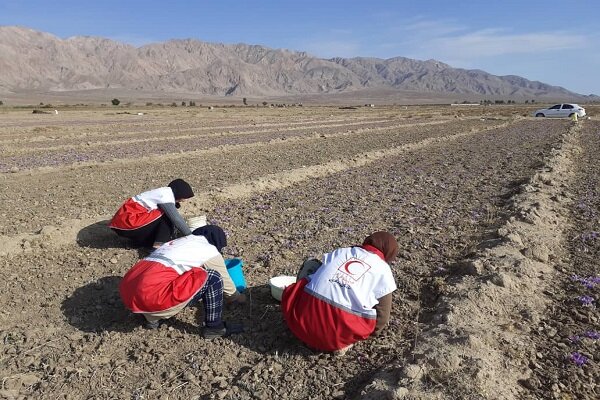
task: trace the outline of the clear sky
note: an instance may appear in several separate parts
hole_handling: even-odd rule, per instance
[[[19,25],[54,34],[62,38],[78,35],[106,37],[139,46],[144,44],[178,38],[193,38],[210,42],[259,44],[269,47],[305,51],[322,58],[365,56],[384,58],[400,56],[423,60],[435,59],[459,68],[480,69],[498,75],[517,75],[555,85],[583,94],[600,94],[600,0],[565,0],[561,1],[515,0],[443,0],[435,1],[319,0],[236,1],[230,0],[166,0],[162,1],[116,0],[85,1],[81,0],[0,0],[0,25]]]

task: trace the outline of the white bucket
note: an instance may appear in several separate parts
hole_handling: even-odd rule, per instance
[[[274,277],[269,280],[269,284],[271,289],[271,294],[276,300],[281,301],[282,295],[285,288],[296,282],[296,276],[291,276],[282,275]]]
[[[192,231],[200,227],[207,225],[207,220],[205,215],[201,215],[203,216],[193,217],[188,220],[188,225],[189,227]]]

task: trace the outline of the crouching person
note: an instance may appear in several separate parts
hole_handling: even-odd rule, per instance
[[[175,228],[184,236],[192,234],[190,229],[177,210],[181,202],[194,196],[191,186],[181,178],[171,181],[168,186],[146,191],[127,200],[119,209],[113,217],[109,224],[110,228],[120,236],[132,240],[136,245],[157,248],[164,243],[174,238]]]
[[[241,331],[241,326],[234,324],[227,325],[222,319],[223,297],[223,278],[218,272],[205,266],[222,257],[217,248],[204,236],[191,235],[168,242],[134,265],[125,275],[119,287],[120,294],[123,302],[128,309],[145,317],[147,328],[157,328],[161,319],[169,319],[188,306],[202,302],[204,309],[204,337],[210,339]]]
[[[318,260],[308,260],[303,266],[296,283],[287,287],[283,293],[281,305],[284,318],[290,330],[311,349],[322,351],[336,351],[345,349],[357,342],[379,333],[389,321],[391,308],[392,292],[397,288],[389,265],[395,258],[398,252],[398,245],[394,236],[387,232],[376,232],[366,238],[361,246],[338,249],[323,256],[321,266]]]

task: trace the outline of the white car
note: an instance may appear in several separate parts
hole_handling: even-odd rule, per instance
[[[532,114],[536,117],[570,117],[574,114],[577,114],[578,117],[584,117],[586,114],[585,109],[576,104],[568,103],[564,103],[562,104],[557,104],[551,107],[537,110]]]

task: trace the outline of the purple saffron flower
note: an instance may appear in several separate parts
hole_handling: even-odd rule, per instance
[[[596,281],[595,283],[591,278],[584,278],[586,279],[582,279],[581,282],[585,287],[589,289],[593,289],[596,285]]]
[[[596,240],[598,237],[598,232],[594,231],[590,231],[592,232],[581,234],[581,238],[583,242],[594,240]]]
[[[580,283],[589,289],[593,289],[597,284],[600,284],[600,277],[591,277],[593,276],[583,278],[578,276],[579,275],[572,275],[571,278],[572,280]]]
[[[578,299],[584,306],[592,306],[594,301],[595,301],[594,297],[586,295],[582,295],[584,296],[579,296]]]
[[[578,352],[574,352],[570,355],[569,359],[576,365],[580,367],[587,363],[588,358],[585,356]]]
[[[600,332],[594,331],[588,331],[583,334],[586,336],[586,337],[591,339],[596,340],[600,339]]]

